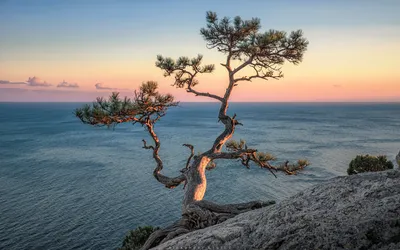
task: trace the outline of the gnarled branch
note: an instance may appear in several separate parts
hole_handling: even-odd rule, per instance
[[[144,145],[143,147],[147,149],[152,149],[153,151],[153,157],[157,163],[157,167],[155,168],[153,172],[153,176],[161,183],[165,185],[165,187],[170,188],[174,188],[183,182],[187,180],[184,174],[182,174],[176,177],[172,178],[165,176],[160,173],[163,168],[163,163],[158,153],[160,148],[160,143],[159,139],[154,131],[153,127],[153,123],[149,122],[148,121],[145,125],[147,129],[155,144],[155,146],[147,146],[146,142],[147,141],[143,140]]]
[[[139,91],[134,91],[134,96],[132,100],[126,97],[123,99],[119,99],[119,93],[113,93],[108,100],[99,97],[92,105],[86,105],[82,108],[75,110],[75,115],[84,123],[96,126],[114,126],[117,124],[125,122],[139,123],[147,129],[154,142],[155,145],[149,145],[143,139],[143,148],[152,150],[157,166],[153,172],[154,177],[168,188],[173,188],[177,186],[187,179],[183,174],[173,178],[168,177],[160,173],[163,168],[163,164],[159,155],[160,142],[153,128],[154,124],[167,113],[168,108],[179,105],[175,102],[173,96],[169,94],[163,95],[158,93],[157,88],[157,82],[149,81],[140,86]]]
[[[186,166],[185,168],[188,169],[189,165],[191,160],[194,155],[194,149],[193,145],[189,144],[184,144],[182,145],[188,147],[191,151],[191,155],[189,156],[187,161]]]
[[[289,164],[289,161],[287,161],[282,165],[275,166],[271,165],[270,161],[275,161],[276,159],[274,156],[268,153],[259,152],[255,149],[248,148],[244,140],[237,141],[231,140],[226,143],[226,148],[230,151],[226,152],[219,152],[211,153],[207,155],[211,160],[220,159],[240,159],[241,163],[247,168],[250,168],[250,161],[255,163],[262,168],[266,168],[276,177],[274,172],[281,171],[289,175],[294,175],[299,171],[303,169],[310,164],[307,160],[298,160],[296,164]]]
[[[187,90],[186,88],[187,92],[189,92],[195,94],[197,96],[203,96],[215,99],[222,102],[224,100],[221,97],[214,94],[210,94],[209,92],[199,92],[193,89],[191,85],[188,85]]]

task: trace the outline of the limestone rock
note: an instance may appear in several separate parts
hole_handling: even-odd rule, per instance
[[[275,205],[241,214],[218,225],[186,234],[166,242],[154,249],[310,249],[400,249],[400,170],[390,170],[381,172],[367,173],[350,176],[336,177],[324,183],[312,187],[294,196]]]

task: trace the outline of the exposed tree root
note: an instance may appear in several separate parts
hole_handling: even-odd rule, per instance
[[[187,205],[181,219],[166,228],[158,230],[151,234],[149,238],[143,246],[142,249],[149,249],[181,235],[186,233],[218,224],[241,213],[275,204],[275,201],[254,201],[245,203],[221,205],[205,200],[201,200]]]

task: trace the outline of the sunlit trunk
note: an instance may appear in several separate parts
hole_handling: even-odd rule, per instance
[[[187,176],[187,185],[185,191],[183,202],[183,211],[187,205],[193,202],[202,200],[205,194],[207,186],[207,182],[205,172],[207,166],[211,159],[203,155],[203,157],[196,159],[190,167]]]

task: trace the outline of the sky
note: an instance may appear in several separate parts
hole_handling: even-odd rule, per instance
[[[268,1],[264,0],[219,1],[149,0],[144,1],[126,0],[0,0],[0,102],[91,102],[98,96],[108,96],[113,90],[129,96],[144,81],[153,80],[159,82],[160,92],[173,94],[178,101],[213,101],[204,97],[198,97],[172,86],[173,78],[165,78],[162,71],[154,66],[158,54],[174,58],[181,56],[193,57],[202,53],[204,63],[217,65],[215,72],[199,79],[198,90],[223,95],[227,85],[227,72],[220,64],[224,59],[224,55],[215,50],[208,50],[199,30],[206,25],[205,16],[207,11],[216,11],[219,17],[231,17],[240,16],[244,19],[261,18],[261,33],[270,29],[289,31],[302,29],[310,44],[302,62],[297,67],[287,63],[283,66],[284,78],[279,80],[255,80],[251,82],[242,82],[234,89],[231,100],[238,102],[400,102],[400,14],[400,0],[303,0]]]

